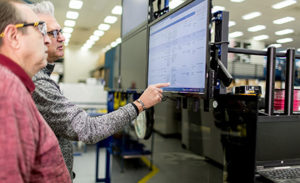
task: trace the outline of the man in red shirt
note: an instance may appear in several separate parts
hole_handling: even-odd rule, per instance
[[[38,20],[38,18],[28,6],[15,0],[0,0],[0,127],[0,183],[16,183],[20,182],[31,183],[35,182],[48,183],[66,183],[71,182],[70,176],[66,167],[55,135],[37,110],[31,96],[35,86],[30,78],[46,65],[47,51],[45,44],[49,44],[50,40],[48,36],[45,23]]]

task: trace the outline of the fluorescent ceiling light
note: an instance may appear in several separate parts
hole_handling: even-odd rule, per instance
[[[81,47],[81,50],[84,51],[88,51],[89,48],[85,47]]]
[[[118,5],[116,5],[112,10],[112,14],[119,15],[123,14],[122,13],[122,6]]]
[[[113,24],[114,23],[117,21],[117,17],[115,16],[107,16],[104,20],[105,23]]]
[[[122,42],[121,38],[117,38],[116,41],[118,44]]]
[[[280,39],[275,42],[279,43],[286,43],[291,42],[294,40],[291,38],[283,38],[285,39]]]
[[[298,48],[297,51],[300,52],[300,48]],[[299,63],[300,63],[300,62],[299,61]]]
[[[282,44],[272,44],[267,47],[273,47],[278,48],[282,47]]]
[[[172,0],[169,4],[169,8],[172,9],[174,9],[178,6],[184,2],[184,0]]]
[[[240,3],[246,1],[244,0],[231,0],[231,2],[235,2]]]
[[[65,38],[66,39],[70,39],[71,35],[71,33],[64,32],[63,35]]]
[[[298,2],[295,0],[286,0],[281,2],[280,2],[273,5],[272,6],[273,9],[280,9],[294,4]]]
[[[104,48],[107,52],[107,50],[111,49],[111,47],[112,46],[108,45]]]
[[[238,37],[243,36],[243,32],[237,31],[236,32],[230,33],[229,36],[230,38],[234,38]]]
[[[114,47],[118,45],[118,43],[114,42],[112,42],[111,45],[111,47]]]
[[[282,24],[293,21],[296,19],[293,17],[283,17],[285,18],[278,19],[273,21],[274,24]]]
[[[99,30],[106,31],[110,28],[110,25],[106,24],[100,24],[98,27]]]
[[[104,31],[99,30],[95,30],[93,34],[94,35],[99,37],[104,35]]]
[[[249,20],[255,18],[262,15],[261,14],[260,12],[251,12],[251,13],[244,15],[241,17],[245,20]]]
[[[235,21],[229,21],[229,25],[227,26],[231,27],[237,24],[236,23]]]
[[[292,33],[294,33],[294,30],[292,29],[286,29],[279,31],[275,32],[275,35],[284,35]]]
[[[88,48],[88,49],[92,47],[94,45],[87,44],[83,45],[84,48]]]
[[[213,6],[212,11],[212,13],[214,13],[218,11],[224,11],[225,9],[225,7],[219,6]]]
[[[266,26],[264,25],[258,25],[248,28],[248,31],[251,32],[255,32],[266,29]]]
[[[92,45],[96,42],[95,41],[90,39],[88,40],[87,40],[85,44],[88,45]]]
[[[73,32],[73,28],[69,27],[64,27],[63,30],[64,33],[72,33]]]
[[[65,26],[69,27],[73,27],[77,24],[76,23],[74,20],[65,20],[64,25]]]
[[[99,40],[99,36],[91,35],[90,38],[90,40],[97,41]]]
[[[67,11],[66,17],[69,19],[77,19],[79,15],[79,13],[74,11]]]
[[[270,37],[267,35],[261,35],[253,37],[253,39],[258,41],[267,39]]]
[[[74,9],[81,9],[81,8],[83,4],[84,3],[80,0],[70,0],[69,4],[69,8]]]

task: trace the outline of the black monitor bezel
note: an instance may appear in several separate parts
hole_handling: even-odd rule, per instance
[[[206,35],[207,35],[206,41],[207,39],[206,58],[206,65],[205,84],[204,91],[202,92],[194,92],[186,91],[188,92],[182,91],[162,91],[165,93],[184,94],[195,94],[203,96],[206,96],[208,91],[207,85],[208,79],[209,64],[210,58],[210,48],[209,44],[210,38],[210,29],[211,9],[211,5],[210,0],[204,0],[207,4],[207,31]],[[168,17],[181,9],[195,1],[196,0],[187,0],[187,1],[183,3],[174,9],[162,16],[158,18],[152,22],[148,24],[148,30],[147,49],[147,72],[146,81],[148,87],[149,85],[148,81],[149,67],[149,52],[150,34],[150,30],[151,26],[152,26]]]

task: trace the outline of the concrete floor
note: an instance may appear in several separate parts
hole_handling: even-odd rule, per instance
[[[202,183],[218,183],[222,182],[223,173],[222,170],[209,163],[202,157],[182,148],[180,139],[174,138],[164,138],[157,134],[154,135],[154,150],[153,163],[154,167],[151,171],[142,159],[138,158],[134,159],[126,159],[124,162],[124,172],[121,174],[121,159],[117,156],[113,156],[112,160],[111,175],[111,182],[114,183],[185,183]],[[73,183],[95,183],[96,151],[95,145],[87,145],[87,151],[80,154],[80,156],[75,156],[74,165],[74,172],[76,172],[76,178]],[[151,146],[151,145],[151,139],[143,142],[148,150]]]

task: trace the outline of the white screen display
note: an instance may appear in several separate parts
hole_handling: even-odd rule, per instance
[[[123,37],[130,32],[141,25],[141,24],[146,22],[147,21],[148,13],[148,0],[123,0],[123,4],[122,25],[122,37]]]
[[[148,85],[159,83],[169,82],[170,86],[164,89],[164,91],[187,92],[196,92],[201,93],[205,92],[205,84],[207,56],[207,51],[208,43],[207,39],[208,29],[208,5],[207,0],[196,0],[185,6],[169,16],[151,26],[149,34],[148,80]]]

